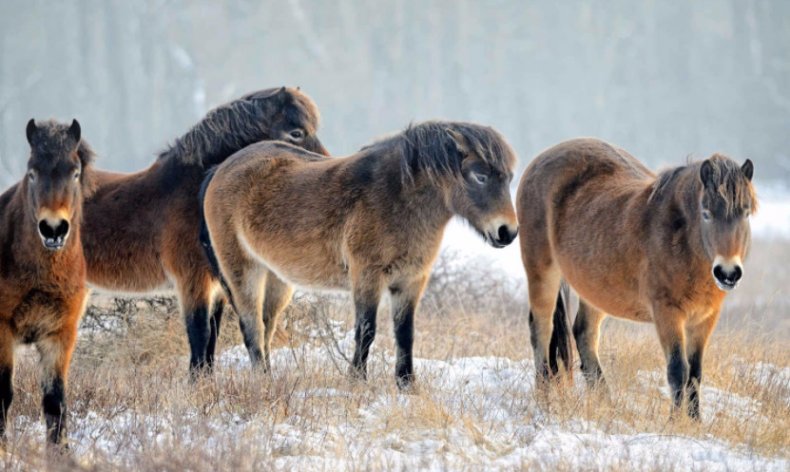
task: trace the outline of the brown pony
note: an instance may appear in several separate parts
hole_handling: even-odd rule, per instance
[[[521,252],[529,284],[531,338],[539,380],[548,377],[549,340],[558,329],[569,334],[570,329],[552,323],[555,299],[564,278],[582,298],[573,329],[584,376],[593,385],[604,381],[597,353],[600,325],[606,314],[637,321],[654,322],[667,362],[667,374],[673,397],[673,412],[681,407],[688,393],[688,415],[699,419],[699,390],[704,349],[716,324],[725,293],[735,288],[743,274],[742,262],[750,244],[749,216],[756,210],[757,202],[751,180],[754,166],[748,159],[741,167],[727,157],[716,154],[706,160],[666,171],[656,176],[626,151],[596,139],[576,139],[554,146],[537,157],[524,172],[517,194],[517,210],[521,227]]]
[[[175,284],[185,319],[191,351],[190,371],[193,375],[203,368],[211,368],[224,304],[222,297],[215,297],[218,286],[199,242],[200,218],[198,192],[206,170],[249,144],[263,140],[280,139],[324,155],[329,155],[316,136],[319,117],[317,108],[311,99],[297,89],[283,87],[253,93],[215,109],[159,156],[152,166],[141,172],[127,175],[96,171],[97,191],[85,201],[83,242],[88,268],[88,280],[92,285],[115,291],[142,292],[157,290]]]
[[[284,143],[259,143],[242,150],[217,168],[213,176],[208,177],[203,191],[205,219],[213,251],[241,322],[245,343],[253,363],[269,369],[270,342],[282,309],[289,303],[293,284],[312,289],[351,290],[356,311],[355,348],[351,373],[364,379],[369,349],[375,337],[377,308],[383,292],[390,292],[397,350],[396,378],[401,388],[412,383],[413,317],[436,256],[446,224],[454,214],[465,218],[491,246],[502,247],[513,241],[517,231],[515,214],[508,189],[516,159],[509,145],[494,129],[473,124],[452,122],[427,122],[375,143],[350,156],[328,160]]]
[[[31,148],[27,176],[0,196],[0,414],[0,435],[4,438],[8,412],[13,396],[14,347],[19,344],[35,344],[39,352],[42,371],[43,408],[49,441],[56,444],[65,443],[66,417],[65,393],[69,364],[76,340],[79,320],[84,310],[87,293],[85,280],[86,270],[80,238],[80,223],[83,196],[89,193],[91,185],[89,170],[94,155],[87,143],[81,140],[80,125],[75,119],[70,126],[53,122],[36,123],[32,118],[27,125],[27,138]]]

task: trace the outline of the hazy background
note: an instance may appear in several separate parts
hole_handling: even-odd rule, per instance
[[[195,123],[209,108],[258,88],[297,84],[315,99],[324,116],[320,136],[333,154],[349,154],[378,136],[428,118],[471,120],[492,125],[504,133],[517,150],[523,166],[542,149],[572,136],[592,135],[613,141],[655,166],[682,163],[687,155],[704,156],[714,151],[755,159],[758,178],[781,182],[790,178],[790,1],[574,1],[552,2],[492,1],[365,1],[357,0],[260,2],[256,1],[194,2],[170,0],[114,1],[41,1],[1,0],[0,5],[0,184],[4,187],[21,177],[28,150],[23,131],[28,118],[80,119],[85,137],[99,151],[100,167],[128,171],[147,167],[156,152]]]

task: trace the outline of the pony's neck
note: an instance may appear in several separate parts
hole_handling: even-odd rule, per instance
[[[699,178],[699,164],[690,164],[684,167],[670,171],[674,174],[670,176],[661,175],[655,185],[661,185],[659,189],[653,191],[659,194],[650,198],[654,201],[645,207],[648,215],[663,215],[662,219],[657,219],[654,223],[660,226],[659,231],[667,231],[677,227],[679,231],[685,231],[685,240],[691,253],[700,258],[705,258],[705,253],[701,230],[701,213],[699,201],[702,190],[702,183]],[[660,182],[665,177],[669,177],[668,181]],[[656,208],[657,204],[662,208]]]
[[[160,154],[159,159],[174,159],[181,164],[207,168],[222,162],[234,153],[247,146],[259,141],[271,139],[268,126],[258,121],[251,119],[242,119],[235,115],[246,112],[229,107],[214,110],[185,134],[176,140],[170,148]]]
[[[420,225],[433,230],[441,229],[448,223],[453,214],[447,203],[440,179],[431,178],[424,172],[413,173],[404,168],[404,161],[399,152],[366,153],[356,161],[350,173],[355,185],[363,188],[365,192],[378,193],[372,197],[379,200],[383,195],[392,212],[397,212],[406,224]]]

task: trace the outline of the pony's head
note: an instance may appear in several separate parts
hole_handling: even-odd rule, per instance
[[[159,155],[160,160],[174,160],[183,164],[209,168],[220,163],[237,151],[256,142],[270,140],[282,140],[310,151],[330,156],[316,135],[320,118],[318,110],[314,102],[297,88],[280,87],[257,91],[220,106],[208,112],[204,118]]]
[[[518,227],[509,189],[516,161],[515,153],[501,135],[492,128],[469,123],[451,122],[426,122],[409,128],[402,134],[410,149],[404,167],[411,176],[422,173],[442,187],[446,206],[453,213],[465,219],[491,246],[499,248],[506,246],[515,239]]]
[[[85,173],[93,159],[93,153],[87,144],[81,141],[81,127],[76,119],[70,125],[49,121],[37,124],[33,118],[27,123],[26,134],[31,150],[27,166],[27,175],[23,184],[27,192],[29,213],[37,226],[37,231],[45,248],[55,251],[63,248],[72,232],[73,226],[79,223],[83,191],[88,185]]]
[[[317,136],[320,117],[319,111],[313,100],[297,88],[282,87],[278,89],[269,89],[245,95],[242,99],[252,101],[266,100],[266,105],[274,107],[274,112],[270,114],[271,118],[266,124],[269,139],[281,140],[303,148],[309,151],[328,156],[330,155]]]
[[[699,176],[702,183],[702,191],[700,197],[700,211],[702,239],[703,245],[712,265],[711,272],[717,286],[724,291],[729,291],[735,288],[743,276],[743,262],[750,246],[750,228],[749,217],[757,210],[757,201],[754,189],[751,181],[754,169],[751,161],[747,159],[744,164],[739,166],[736,162],[722,155],[716,154],[700,164]]]

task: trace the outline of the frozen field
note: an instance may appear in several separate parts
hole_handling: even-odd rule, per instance
[[[416,323],[417,388],[408,394],[397,391],[393,378],[393,341],[386,306],[379,313],[379,334],[374,345],[368,383],[351,382],[345,374],[353,347],[353,315],[347,299],[299,296],[287,315],[286,329],[278,336],[272,376],[251,371],[232,312],[224,319],[219,366],[214,376],[192,384],[186,380],[187,353],[183,324],[171,299],[110,300],[99,294],[84,321],[73,366],[69,393],[71,456],[51,457],[46,454],[34,351],[20,351],[10,432],[1,460],[7,469],[264,470],[734,470],[790,470],[790,349],[787,345],[790,269],[779,262],[790,262],[790,199],[764,196],[760,213],[753,220],[755,240],[744,283],[729,300],[706,357],[703,390],[703,422],[669,421],[669,400],[663,361],[652,327],[607,320],[600,353],[610,388],[609,393],[587,392],[578,371],[574,384],[555,390],[547,403],[535,397],[522,270],[517,246],[494,251],[458,222],[448,229],[445,247]]]

